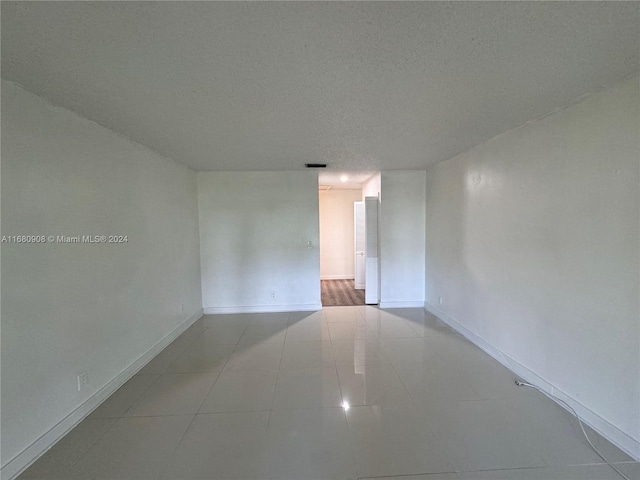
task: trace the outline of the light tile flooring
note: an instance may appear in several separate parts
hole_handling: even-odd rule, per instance
[[[20,479],[357,479],[382,477],[411,480],[479,479],[611,480],[621,478],[587,446],[573,417],[536,391],[514,386],[514,375],[434,317],[418,309],[385,310],[363,307],[329,307],[314,313],[253,314],[205,316],[186,331],[23,474]],[[640,465],[589,429],[593,441],[631,478],[640,478]]]

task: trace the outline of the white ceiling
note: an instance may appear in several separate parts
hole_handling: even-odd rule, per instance
[[[307,161],[329,163],[329,173],[421,168],[449,158],[504,131],[538,117],[639,70],[640,4],[633,2],[328,2],[2,2],[2,77],[197,170],[300,170]]]

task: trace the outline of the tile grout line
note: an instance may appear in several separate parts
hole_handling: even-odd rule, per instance
[[[288,335],[289,322],[291,315],[295,312],[289,312],[287,315],[287,326],[285,332],[285,337],[282,343],[282,350],[280,354],[280,360],[278,366],[275,385],[274,384],[274,389],[271,404],[269,411],[265,434],[268,430],[270,425],[271,415],[273,411],[278,383],[284,350],[286,343],[287,333]]]
[[[120,416],[112,417],[102,417],[101,420],[115,419],[108,429],[94,441],[88,449],[79,457],[77,461],[71,464],[72,469],[79,465],[80,463],[107,433],[112,430],[115,425],[122,419],[129,418],[136,418],[134,417],[126,417],[126,413],[136,404],[149,389],[159,381],[163,374],[140,374],[136,373],[124,384],[120,388],[124,387],[131,379],[138,375],[156,375],[157,377],[144,389],[139,394],[132,403]],[[101,403],[94,411],[98,409],[103,404],[107,402],[119,389]],[[82,421],[86,420],[91,414],[90,412]],[[164,349],[156,355],[160,355]],[[165,349],[169,347],[168,344]],[[80,422],[76,427],[81,423]],[[164,369],[168,368],[168,366]]]
[[[135,404],[164,374],[170,365],[168,365],[163,371],[163,373],[157,374],[140,374],[136,372],[131,378],[135,377],[137,375],[155,375],[158,377],[148,385],[135,399],[130,406],[124,411],[122,415],[114,417],[103,417],[99,420],[107,420],[114,419],[111,425],[107,428],[103,434],[98,437],[82,455],[76,461],[71,464],[71,469],[73,469],[80,464],[80,463],[98,443],[101,440],[105,437],[108,432],[112,430],[115,425],[122,419],[127,418],[136,418],[134,417],[125,417],[126,414]],[[117,391],[103,401],[94,411],[98,409],[103,404],[109,400]],[[155,358],[168,348],[172,344],[169,344],[160,352],[153,358]],[[86,420],[93,412],[89,413],[82,421]],[[200,336],[202,332],[196,336],[196,338]],[[190,342],[186,345],[184,351],[188,346]],[[178,357],[183,353],[182,349]],[[122,388],[126,383],[119,387]],[[145,368],[143,366],[139,371]],[[174,342],[178,339],[179,337],[174,340]],[[191,341],[195,341],[195,337],[194,339]],[[148,363],[152,361],[152,358]],[[131,380],[130,378],[127,382]]]
[[[95,441],[91,443],[90,447],[78,458],[78,460],[72,463],[70,468],[71,470],[75,469],[85,457],[98,443],[115,425],[119,420],[119,419],[123,417],[117,417],[112,423],[105,431],[103,434],[98,437]],[[114,417],[109,418],[105,418],[100,420],[108,420],[112,418]],[[77,426],[73,428],[75,429]],[[71,433],[72,429],[69,433]]]
[[[394,362],[390,359],[389,364],[398,377],[405,390],[409,396],[411,400],[412,406],[418,410],[420,410],[419,406],[414,396],[410,391],[406,385],[402,377],[397,370]],[[453,472],[440,472],[443,473],[453,473],[459,478],[458,471],[455,464],[449,456],[445,452],[444,456],[449,464],[454,470]],[[429,429],[427,425],[423,426],[427,429],[427,433],[431,434],[432,437],[437,438]],[[417,335],[419,333],[412,329],[409,324],[409,328]],[[419,336],[417,337],[405,337],[408,338],[420,338]],[[438,352],[434,352],[438,358],[437,353]],[[382,347],[384,352],[384,347],[380,346]],[[415,474],[418,475],[423,475],[421,474]],[[405,320],[407,324],[408,322]]]
[[[140,393],[132,403],[123,413],[120,418],[133,418],[131,417],[127,417],[127,414],[136,404],[151,388],[151,387],[155,385],[165,373],[161,373],[163,374],[158,374],[156,379],[145,389]]]
[[[183,433],[170,455],[168,455],[165,463],[161,470],[159,478],[163,478],[166,471],[169,465],[190,429],[199,413],[199,412],[210,393],[220,377],[224,368],[235,351],[242,337],[246,332],[248,325],[247,325],[235,345],[234,349],[226,360],[220,371],[216,372],[208,372],[211,373],[216,373],[216,378],[207,392],[203,397],[203,398],[191,421]],[[205,327],[201,333],[195,338],[199,338],[210,327]]]
[[[210,388],[204,396],[195,414],[196,415],[200,413],[200,410],[219,379],[229,361],[231,357],[238,347],[241,339],[244,335],[248,329],[248,325],[247,325],[238,339],[231,354],[228,356],[220,370],[218,371],[215,379]],[[210,373],[215,373],[214,371]]]
[[[178,449],[191,427],[196,418],[197,414],[193,414],[192,418],[187,427],[181,436],[175,447],[169,455],[167,455],[167,458],[163,466],[159,471],[159,479],[165,478],[164,475],[171,461],[174,457]]]
[[[126,416],[127,412],[133,408],[133,407],[151,387],[157,383],[169,367],[169,364],[163,371],[163,373],[157,374],[148,373],[144,374],[135,373],[131,378],[135,377],[137,375],[156,375],[157,378],[146,387],[135,399],[129,407],[120,416],[114,417],[104,417],[100,419],[103,420],[115,419],[114,421],[104,433],[98,437],[84,453],[79,457],[77,461],[71,464],[72,469],[76,467],[89,453],[98,443],[98,442],[104,438],[106,434],[110,432],[120,420],[127,418],[137,418],[133,416],[129,417]],[[101,403],[96,409],[109,400],[119,389]],[[169,344],[157,354],[155,358],[172,344]],[[82,420],[84,421],[91,414],[90,414]],[[188,342],[184,349],[185,349],[189,346]],[[182,355],[182,351],[178,356]],[[150,362],[154,359],[152,358],[149,362]],[[125,384],[120,388],[124,387]],[[143,366],[140,370],[144,368]],[[130,378],[127,382],[131,380]]]
[[[352,466],[357,476],[359,474],[358,469],[357,454],[351,441],[351,430],[348,419],[347,411],[344,407],[345,400],[339,375],[333,347],[333,340],[327,321],[327,329],[329,332],[329,337],[331,345],[332,353],[340,394],[342,401],[342,408],[341,408],[344,418],[347,431],[347,436],[349,439],[349,450]],[[357,317],[355,321],[356,331],[357,329]],[[356,311],[357,316],[362,314],[358,311]],[[348,324],[352,322],[344,322]],[[354,369],[355,367],[355,361],[354,363]],[[356,337],[357,339],[357,332]]]

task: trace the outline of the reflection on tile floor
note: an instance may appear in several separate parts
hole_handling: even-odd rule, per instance
[[[23,479],[348,479],[463,480],[484,479],[613,480],[620,477],[588,447],[571,415],[537,392],[513,386],[513,374],[427,312],[417,309],[383,311],[373,307],[327,307],[321,312],[208,315],[199,320],[18,478]],[[631,478],[640,478],[640,465],[591,430],[589,434],[611,460]]]

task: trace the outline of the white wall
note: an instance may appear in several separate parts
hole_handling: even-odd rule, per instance
[[[381,173],[376,173],[362,185],[362,198],[364,202],[366,197],[378,197],[378,228],[380,225],[380,218],[381,186]],[[379,227],[378,232],[377,245],[378,249],[377,270],[377,291],[374,297],[379,299],[381,288],[380,256],[380,246],[381,244]],[[369,263],[371,263],[370,259]]]
[[[354,233],[354,202],[362,200],[362,190],[346,189],[333,189],[319,192],[320,262],[320,278],[324,280],[335,279],[353,279],[355,274]]]
[[[381,201],[379,217],[380,253],[380,308],[423,306],[424,301],[425,273],[424,269],[425,249],[425,196],[426,180],[425,171],[383,171],[381,175],[381,190],[385,197]]]
[[[2,244],[2,446],[3,478],[25,466],[50,439],[65,432],[51,430],[58,422],[81,418],[102,387],[124,372],[153,347],[201,312],[196,173],[73,113],[54,106],[11,83],[2,80],[2,235],[128,235],[128,244]],[[77,374],[86,370],[90,384],[80,393],[77,387]]]
[[[637,76],[552,115],[506,133],[459,156],[428,169],[426,233],[426,302],[498,355],[506,355],[535,379],[559,389],[555,393],[568,395],[592,424],[638,457],[640,432],[639,186],[639,92]]]
[[[381,197],[381,173],[376,173],[368,180],[362,185],[362,201],[366,196],[373,197]]]
[[[202,293],[205,312],[316,310],[321,308],[320,293],[318,193],[317,172],[199,172],[198,179],[202,272]],[[311,248],[307,248],[307,242],[311,242]]]

